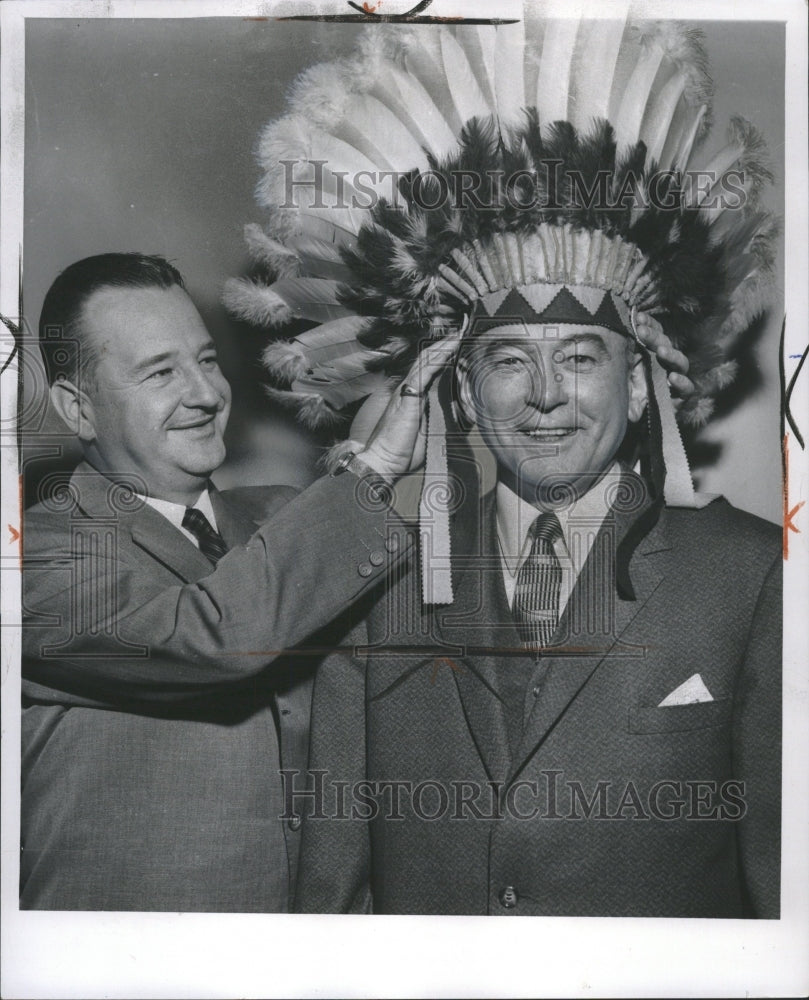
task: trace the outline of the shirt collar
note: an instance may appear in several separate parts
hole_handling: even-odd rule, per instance
[[[541,510],[526,501],[499,480],[496,489],[496,512],[497,528],[503,560],[510,574],[516,574],[525,548],[529,529]],[[610,505],[607,498],[608,489],[620,474],[620,465],[616,461],[593,487],[573,504],[561,508],[556,511],[562,530],[562,539],[568,556],[573,549],[571,537],[571,515],[575,512],[577,522],[586,519],[593,526],[600,526],[609,511]]]
[[[183,530],[182,523],[187,507],[184,505],[144,495],[142,499],[179,529]],[[214,530],[218,530],[216,519],[211,502],[210,487],[205,489],[191,506],[205,515]]]

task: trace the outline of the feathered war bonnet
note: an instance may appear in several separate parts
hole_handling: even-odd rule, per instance
[[[258,152],[265,172],[256,194],[270,215],[268,231],[249,225],[245,231],[252,256],[269,271],[269,280],[230,279],[224,303],[239,318],[276,329],[298,319],[317,325],[290,340],[273,340],[264,351],[264,362],[275,384],[269,395],[294,407],[310,428],[340,423],[342,410],[406,371],[423,344],[472,318],[494,325],[516,316],[528,323],[585,323],[634,336],[635,310],[653,314],[688,359],[696,393],[679,408],[677,420],[698,427],[712,414],[712,397],[734,380],[734,348],[766,303],[774,227],[771,217],[756,208],[759,190],[768,174],[758,133],[742,119],[732,119],[725,146],[709,161],[698,152],[710,125],[711,84],[698,32],[675,22],[616,20],[545,20],[527,5],[522,23],[497,26],[369,26],[353,56],[314,66],[297,78],[286,115],[266,126]],[[695,495],[664,372],[655,358],[644,351],[649,383],[649,418],[652,435],[652,520],[662,503],[699,507],[705,500]],[[448,513],[435,505],[435,490],[428,509],[421,498],[422,568],[425,603],[451,603]],[[440,438],[444,417],[436,389],[431,391],[427,481],[446,476],[446,456]],[[627,557],[619,568],[619,585],[631,597]]]

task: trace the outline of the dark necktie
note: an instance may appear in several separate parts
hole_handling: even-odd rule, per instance
[[[543,513],[536,518],[529,529],[529,535],[532,539],[532,547],[517,575],[513,612],[519,635],[524,646],[529,649],[543,648],[549,645],[558,624],[562,569],[553,547],[554,542],[562,536],[562,528],[555,513]]]
[[[215,565],[222,556],[229,550],[221,535],[213,527],[203,512],[195,508],[186,508],[182,523],[183,527],[196,537],[199,544],[200,551]]]

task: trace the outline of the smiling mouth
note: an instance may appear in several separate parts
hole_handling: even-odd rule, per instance
[[[188,423],[183,425],[178,425],[172,428],[172,430],[183,430],[203,428],[211,424],[215,420],[215,415],[211,415],[192,423]]]
[[[577,428],[546,428],[524,429],[520,432],[533,440],[549,441],[553,441],[562,439],[571,436],[576,433]]]

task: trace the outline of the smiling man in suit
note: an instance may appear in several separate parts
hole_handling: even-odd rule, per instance
[[[412,197],[397,215],[378,209],[351,257],[356,291],[341,303],[375,303],[374,347],[395,350],[410,336],[412,349],[454,324],[466,327],[454,376],[431,393],[428,459],[422,504],[420,566],[402,568],[343,645],[354,644],[358,655],[335,654],[318,667],[313,705],[309,785],[299,775],[286,783],[288,807],[306,803],[298,906],[304,910],[451,914],[778,917],[780,884],[781,544],[779,528],[694,490],[664,372],[647,346],[666,333],[688,356],[695,389],[678,416],[700,420],[735,369],[733,331],[745,329],[759,311],[767,266],[748,242],[767,243],[763,216],[726,215],[716,227],[669,182],[667,199],[626,206],[582,201],[580,190],[621,190],[632,158],[646,160],[643,142],[617,153],[613,129],[601,120],[585,131],[563,121],[544,127],[531,113],[507,138],[498,123],[469,122],[454,153],[433,170],[448,190],[459,172],[500,179],[520,163],[525,196],[486,203],[426,212]],[[550,200],[540,181],[551,174],[558,182]],[[424,392],[404,379],[403,395]],[[494,464],[494,484],[478,473]]]
[[[23,665],[21,903],[22,908],[147,910],[284,911],[294,890],[300,821],[283,815],[279,768],[305,766],[313,653],[298,648],[309,636],[309,650],[331,641],[322,628],[377,582],[395,548],[385,532],[390,514],[374,493],[377,456],[368,451],[341,464],[347,475],[323,478],[298,496],[288,487],[246,488],[219,492],[209,479],[225,458],[224,432],[230,410],[231,390],[218,365],[214,344],[176,269],[161,258],[130,254],[107,254],[78,261],[57,277],[44,302],[39,331],[53,406],[81,443],[84,457],[66,487],[25,512]],[[409,465],[422,404],[407,399],[377,437],[389,482]]]
[[[418,572],[403,572],[348,639],[363,656],[332,655],[317,670],[310,769],[328,776],[287,781],[288,808],[306,806],[299,905],[305,911],[368,911],[390,913],[777,917],[780,879],[780,538],[778,529],[717,499],[699,510],[656,505],[647,483],[619,460],[619,448],[647,405],[643,360],[624,332],[550,316],[494,326],[462,347],[457,379],[458,403],[496,460],[497,485],[481,497],[473,458],[455,443],[449,469],[465,498],[451,517],[454,602],[447,608],[420,604]]]

